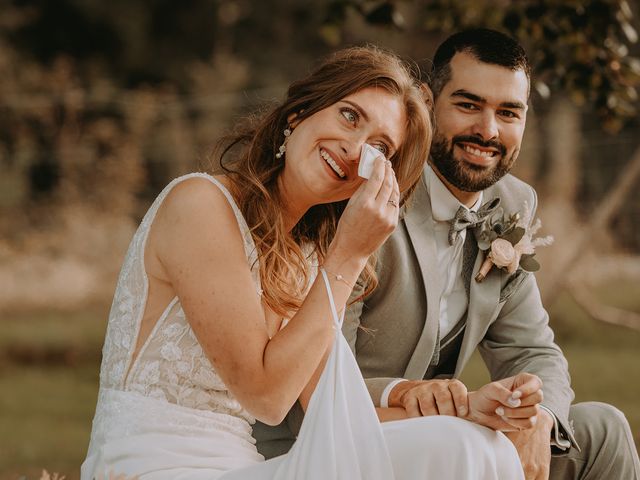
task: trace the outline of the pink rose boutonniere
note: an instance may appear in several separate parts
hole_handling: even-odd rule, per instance
[[[479,248],[485,252],[485,259],[475,278],[476,282],[481,282],[491,270],[494,265],[512,274],[519,268],[529,272],[537,271],[540,267],[539,263],[534,259],[536,246],[547,246],[553,243],[553,237],[533,238],[542,225],[539,218],[529,226],[532,213],[526,201],[522,213],[517,212],[506,217],[501,208],[484,220],[476,230],[476,235],[478,242]]]

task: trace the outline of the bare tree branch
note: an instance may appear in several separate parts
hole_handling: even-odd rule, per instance
[[[585,310],[592,318],[607,323],[625,327],[640,331],[640,314],[608,305],[602,303],[594,299],[594,295],[588,292],[586,288],[575,283],[571,283],[569,287],[569,292],[579,306]]]
[[[584,252],[595,235],[607,225],[623,206],[626,198],[640,179],[640,146],[635,151],[631,159],[620,173],[615,183],[609,191],[604,200],[600,203],[590,221],[573,236],[573,240],[568,243],[573,246],[564,257],[559,258],[555,265],[553,272],[545,286],[545,303],[549,305],[553,303],[558,296],[566,287],[571,273],[579,258]]]

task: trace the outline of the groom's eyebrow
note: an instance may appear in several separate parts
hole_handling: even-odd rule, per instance
[[[451,97],[460,97],[479,103],[485,104],[488,102],[485,98],[470,92],[463,89],[455,90],[451,95]],[[525,110],[526,106],[522,102],[516,101],[508,101],[502,102],[499,106],[503,108],[513,109],[518,110]]]

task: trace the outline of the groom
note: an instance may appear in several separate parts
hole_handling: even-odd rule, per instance
[[[434,96],[435,132],[430,158],[409,209],[380,253],[378,267],[379,287],[369,296],[349,309],[343,330],[354,351],[376,406],[403,406],[411,416],[456,413],[451,391],[465,387],[456,379],[477,347],[495,381],[524,371],[538,376],[543,382],[544,400],[533,429],[507,434],[518,450],[527,479],[609,479],[640,480],[640,468],[630,429],[622,413],[609,405],[593,402],[571,405],[573,394],[565,358],[554,341],[534,276],[519,269],[513,275],[494,267],[481,283],[474,280],[485,255],[478,248],[473,227],[478,218],[468,211],[481,213],[498,198],[505,214],[524,213],[526,208],[535,211],[536,195],[532,187],[508,174],[518,155],[524,131],[530,87],[530,67],[522,47],[511,38],[492,30],[480,29],[458,33],[448,38],[435,53],[431,84]]]

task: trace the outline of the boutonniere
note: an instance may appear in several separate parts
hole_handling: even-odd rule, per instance
[[[476,235],[479,249],[485,252],[485,259],[475,278],[476,282],[481,282],[491,270],[494,265],[505,270],[510,274],[514,274],[519,267],[528,272],[535,272],[541,267],[535,259],[535,248],[539,246],[547,246],[553,243],[553,236],[538,238],[533,238],[542,225],[539,218],[529,226],[532,213],[526,201],[522,213],[518,212],[506,216],[501,208],[484,220],[476,229]]]

